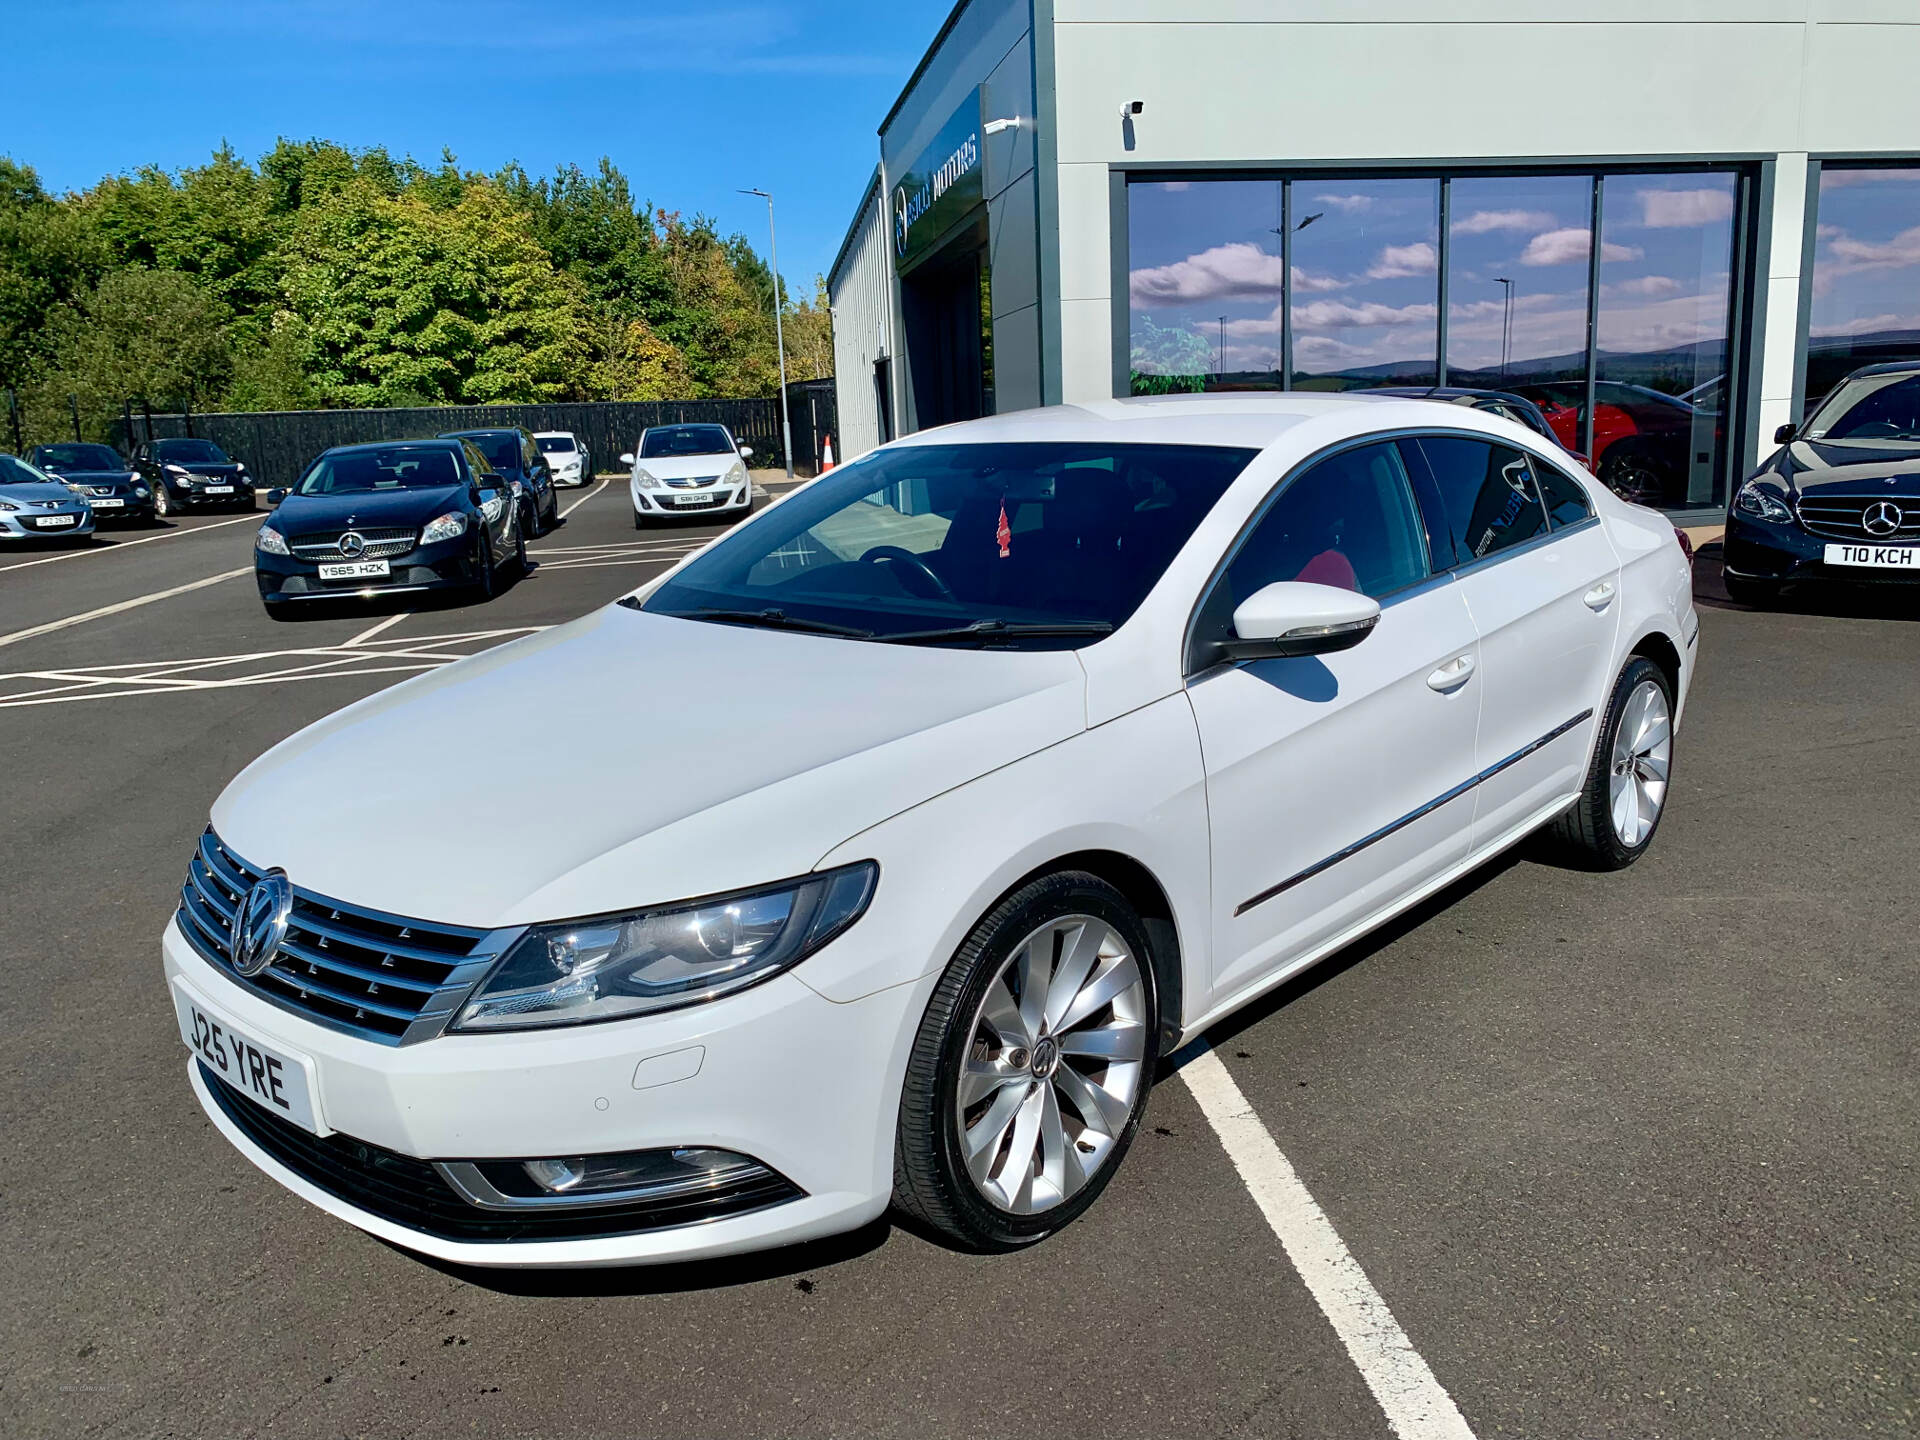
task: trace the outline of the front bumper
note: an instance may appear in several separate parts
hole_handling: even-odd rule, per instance
[[[743,1213],[639,1232],[563,1239],[474,1241],[397,1223],[289,1168],[236,1125],[190,1058],[191,1081],[209,1118],[255,1166],[318,1207],[394,1244],[448,1261],[485,1266],[592,1266],[711,1257],[785,1244],[855,1228],[884,1212],[891,1192],[893,1128],[900,1082],[917,1017],[936,976],[841,1005],[824,999],[790,973],[715,1003],[630,1021],[523,1033],[447,1035],[413,1045],[390,1046],[344,1034],[282,1009],[235,983],[194,950],[171,921],[163,937],[163,962],[170,986],[259,1040],[312,1062],[314,1109],[322,1127],[415,1160],[516,1159],[707,1145],[748,1155],[790,1181],[800,1195]]]
[[[743,509],[751,503],[751,481],[735,485],[722,484],[698,489],[669,487],[653,490],[646,490],[630,487],[636,510],[643,514],[666,515],[694,515]],[[700,503],[681,503],[677,497],[699,497]]]
[[[185,508],[227,506],[254,508],[254,488],[251,482],[236,481],[215,483],[234,485],[231,493],[217,494],[209,492],[206,484],[183,484],[175,480],[167,480],[166,485],[170,504]]]
[[[0,538],[25,539],[53,539],[93,533],[96,521],[93,513],[89,510],[78,513],[73,524],[48,526],[41,523],[48,519],[76,515],[72,510],[48,511],[36,508],[12,512],[0,512]]]
[[[1910,569],[1826,564],[1825,553],[1827,544],[1870,544],[1865,540],[1843,541],[1813,535],[1796,524],[1771,524],[1750,519],[1737,510],[1730,510],[1723,542],[1723,565],[1738,578],[1777,583],[1920,584],[1920,568]],[[1918,548],[1907,542],[1895,542],[1895,548]]]
[[[479,559],[471,530],[466,536],[416,547],[388,560],[389,574],[384,577],[365,577],[346,580],[322,580],[319,574],[319,562],[255,551],[256,582],[263,602],[271,604],[308,600],[468,587],[479,579]]]

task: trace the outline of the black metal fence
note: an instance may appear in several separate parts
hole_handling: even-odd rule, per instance
[[[742,444],[752,447],[755,468],[782,466],[780,408],[777,398],[648,402],[602,402],[269,412],[147,413],[136,408],[131,414],[132,436],[127,436],[124,417],[113,426],[123,451],[149,438],[193,436],[209,439],[246,464],[263,486],[289,486],[314,457],[331,446],[367,441],[428,437],[444,431],[514,425],[532,431],[567,430],[588,444],[596,470],[616,470],[618,454],[632,449],[641,431],[651,425],[688,421],[724,423]],[[831,430],[830,422],[814,429],[816,417],[833,418],[831,381],[790,386],[796,467],[808,473],[816,467],[818,436]],[[811,387],[826,386],[825,409]]]

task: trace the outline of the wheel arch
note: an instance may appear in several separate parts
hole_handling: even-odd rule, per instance
[[[1671,638],[1656,628],[1641,636],[1629,650],[1627,659],[1638,657],[1647,659],[1663,672],[1668,682],[1670,693],[1677,704],[1682,692],[1681,688],[1683,663],[1680,651]]]
[[[980,913],[988,913],[1009,895],[1042,876],[1070,871],[1091,873],[1119,891],[1142,919],[1150,944],[1149,959],[1156,979],[1157,1015],[1163,1055],[1176,1046],[1183,1031],[1182,1013],[1184,1002],[1183,953],[1176,913],[1166,888],[1148,866],[1131,855],[1108,849],[1085,849],[1065,853],[1034,867],[1014,881]]]

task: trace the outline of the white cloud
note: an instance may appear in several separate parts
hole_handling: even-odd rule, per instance
[[[1682,289],[1679,281],[1665,275],[1648,275],[1603,286],[1602,291],[1603,296],[1618,294],[1657,298],[1675,295]]]
[[[1383,247],[1373,266],[1367,272],[1368,278],[1381,279],[1429,275],[1436,272],[1438,259],[1435,247],[1427,242],[1416,242],[1408,245]]]
[[[1858,240],[1846,235],[1838,235],[1832,239],[1830,249],[1832,254],[1846,263],[1849,271],[1872,268],[1890,268],[1920,264],[1920,227],[1914,227],[1902,232],[1885,242],[1873,242]]]
[[[1236,242],[1211,248],[1167,265],[1134,270],[1128,279],[1132,303],[1146,308],[1233,299],[1278,297],[1284,287],[1285,269],[1281,259],[1250,242]],[[1329,275],[1309,273],[1296,266],[1291,273],[1296,293],[1321,293],[1345,288],[1345,282]]]
[[[1585,261],[1590,253],[1590,232],[1584,227],[1570,227],[1537,234],[1530,241],[1520,257],[1520,264],[1528,266],[1550,266]],[[1642,258],[1644,252],[1638,248],[1603,242],[1602,261],[1624,261]]]
[[[1730,218],[1733,204],[1731,193],[1717,189],[1667,191],[1652,190],[1636,192],[1642,207],[1642,225],[1651,228],[1694,228],[1722,222]]]
[[[1810,333],[1816,337],[1826,337],[1871,334],[1883,331],[1920,329],[1920,314],[1902,314],[1887,312],[1874,315],[1854,317],[1838,323],[1813,325]]]
[[[1433,325],[1437,315],[1437,307],[1429,302],[1396,307],[1374,302],[1353,303],[1339,300],[1319,300],[1295,307],[1293,319],[1296,331],[1315,331],[1352,327]]]
[[[1345,215],[1363,212],[1371,208],[1375,198],[1366,194],[1322,194],[1312,197],[1316,203],[1323,203]]]
[[[1482,210],[1452,222],[1450,229],[1454,235],[1476,235],[1507,231],[1538,231],[1555,223],[1554,216],[1544,212],[1521,210]]]

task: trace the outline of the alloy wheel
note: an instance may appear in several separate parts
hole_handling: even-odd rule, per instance
[[[1001,1210],[1020,1215],[1042,1214],[1072,1198],[1106,1165],[1127,1126],[1145,1079],[1143,1062],[1147,1039],[1147,993],[1137,956],[1112,925],[1079,913],[1050,920],[1019,943],[988,986],[974,1017],[953,1110],[960,1155],[983,1198]]]
[[[1636,686],[1622,707],[1613,742],[1609,783],[1610,814],[1615,834],[1623,845],[1636,848],[1647,840],[1658,820],[1667,791],[1672,747],[1671,715],[1665,694],[1657,683],[1649,679]]]
[[[164,482],[156,482],[153,488],[155,514],[160,517],[169,517],[172,512],[172,505],[167,491]]]

